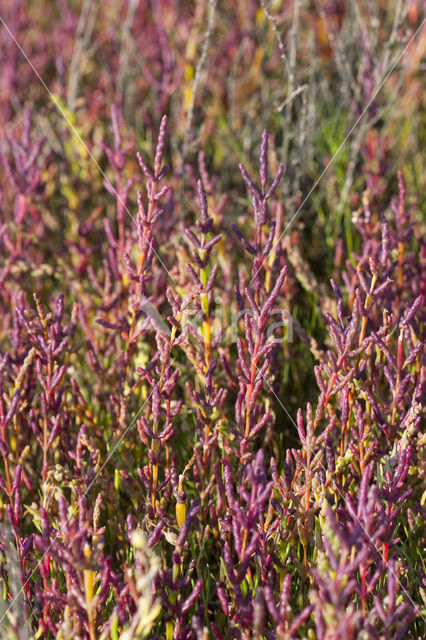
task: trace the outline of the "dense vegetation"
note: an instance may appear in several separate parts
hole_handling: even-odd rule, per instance
[[[220,639],[419,640],[426,635],[425,515],[424,348],[426,261],[424,194],[426,186],[424,84],[426,33],[421,1],[293,0],[196,1],[162,0],[2,0],[0,11],[0,317],[0,637],[12,640]]]

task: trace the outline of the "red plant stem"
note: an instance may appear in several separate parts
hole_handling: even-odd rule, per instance
[[[247,388],[246,397],[246,406],[248,406],[252,395],[254,386],[254,382],[257,370],[257,355],[259,350],[260,342],[260,332],[257,337],[253,356],[251,360],[250,379],[250,383]],[[246,419],[245,431],[244,436],[246,439],[249,437],[250,427],[250,419],[251,411],[247,410]]]
[[[143,236],[141,242],[141,253],[139,258],[138,273],[138,280],[136,284],[136,288],[135,299],[138,300],[140,292],[140,278],[142,274],[146,258],[146,252],[145,248],[148,243],[149,246],[151,239],[151,235],[149,225],[145,225],[143,228]],[[155,202],[154,198],[157,190],[157,183],[155,180],[153,187],[153,191],[152,198],[148,204],[147,219],[148,223],[150,221],[155,209]],[[131,339],[134,331],[136,320],[136,308],[133,306],[131,322],[128,334],[128,343],[130,346]]]
[[[367,591],[366,580],[367,568],[365,564],[363,564],[360,569],[361,585],[361,607],[363,615],[367,614],[366,613],[366,597]]]

